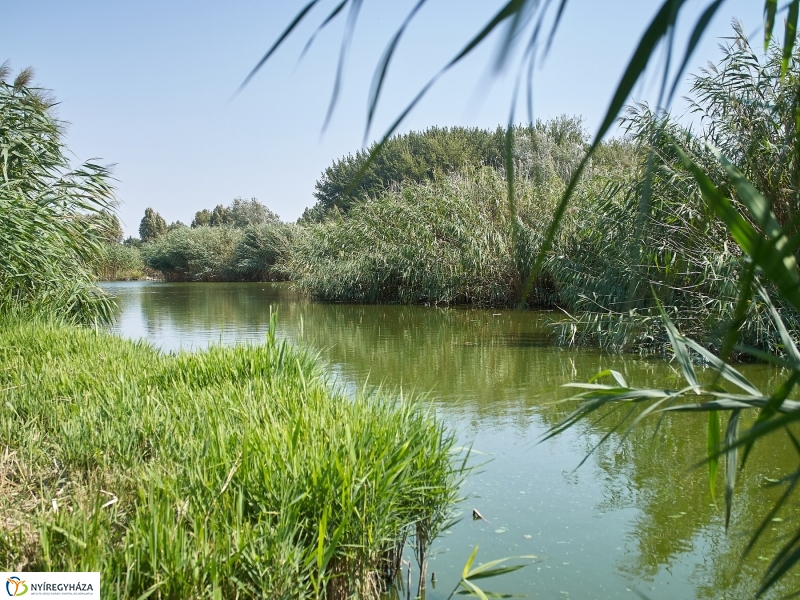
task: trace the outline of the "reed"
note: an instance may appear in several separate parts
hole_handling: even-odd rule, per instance
[[[87,219],[92,215],[98,216],[114,202],[109,169],[90,162],[71,169],[63,139],[63,124],[52,114],[55,103],[48,91],[33,85],[33,71],[25,68],[11,83],[8,63],[0,67],[0,145],[3,162],[0,176],[0,313],[43,312],[65,316],[77,322],[108,321],[112,314],[112,302],[94,284],[91,263],[100,251],[105,232],[100,219]]]
[[[265,344],[259,346],[213,347],[198,353],[163,354],[145,343],[123,340],[105,333],[44,322],[3,323],[0,329],[0,381],[8,408],[0,417],[0,476],[5,492],[0,500],[0,568],[12,570],[96,570],[102,573],[103,596],[124,598],[255,597],[329,598],[376,597],[398,574],[403,547],[428,544],[447,522],[465,463],[454,454],[455,437],[416,400],[377,393],[346,397],[330,388],[313,357],[276,339],[274,317]]]
[[[146,267],[163,274],[164,278],[171,281],[273,281],[287,278],[280,268],[293,237],[293,227],[279,222],[271,222],[240,228],[225,226],[204,226],[175,228],[152,242],[145,244],[141,247],[141,256]]]
[[[93,260],[92,269],[94,274],[100,281],[119,281],[140,280],[149,277],[156,277],[158,273],[148,268],[143,262],[139,248],[135,246],[113,242],[102,245],[102,252]]]

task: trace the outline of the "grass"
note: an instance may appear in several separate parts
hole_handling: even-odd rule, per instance
[[[137,598],[258,597],[327,598],[374,597],[395,578],[405,545],[425,549],[448,520],[464,465],[454,454],[454,436],[417,402],[375,394],[348,398],[329,388],[312,356],[274,339],[275,320],[262,346],[213,347],[203,352],[164,354],[145,343],[124,340],[103,332],[43,322],[3,322],[0,328],[0,387],[5,407],[0,420],[0,568],[8,570],[100,570],[104,597]]]

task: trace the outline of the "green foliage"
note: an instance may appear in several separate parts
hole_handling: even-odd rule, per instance
[[[296,233],[296,227],[278,222],[265,224],[253,225],[244,229],[240,238],[233,251],[231,270],[244,280],[263,281],[273,281],[286,279],[285,264],[289,257]]]
[[[102,239],[109,234],[108,213],[103,213],[114,201],[108,168],[88,162],[71,170],[63,140],[63,125],[53,117],[52,108],[55,103],[43,89],[32,86],[32,70],[21,71],[12,85],[5,80],[10,71],[5,63],[0,70],[0,215],[0,311],[48,312],[81,322],[111,319],[112,303],[94,284],[91,263],[101,252]]]
[[[206,226],[210,226],[211,215],[211,211],[207,209],[203,209],[203,210],[196,212],[195,216],[191,224],[192,229],[193,228]]]
[[[233,217],[230,208],[225,207],[222,205],[217,205],[210,214],[209,221],[209,226],[214,227],[218,227],[233,224]]]
[[[95,261],[93,269],[97,279],[105,281],[138,280],[155,274],[145,266],[138,246],[128,245],[117,243],[105,243],[102,248],[103,252]]]
[[[317,183],[314,195],[317,200],[316,205],[304,212],[301,222],[319,222],[334,209],[346,212],[359,201],[382,193],[395,184],[431,181],[438,175],[443,175],[469,167],[491,166],[498,167],[502,165],[504,130],[500,128],[493,132],[480,129],[459,127],[447,128],[432,127],[422,132],[411,132],[391,138],[357,183],[350,189],[356,175],[365,165],[376,145],[338,160],[325,170]]]
[[[179,220],[168,225],[167,230],[168,232],[177,229],[186,227],[188,226]]]
[[[192,228],[207,226],[217,227],[222,226],[229,226],[242,229],[251,226],[278,223],[280,218],[266,206],[254,198],[248,200],[238,197],[232,201],[230,206],[217,205],[212,211],[205,209],[197,212],[191,225]]]
[[[241,231],[228,227],[207,227],[178,228],[168,232],[153,242],[145,244],[141,247],[142,259],[149,268],[162,272],[167,280],[176,281],[204,281],[227,280],[234,276],[231,269],[232,265],[234,248],[241,238]]]
[[[544,218],[557,196],[557,188],[537,187],[531,182],[520,184],[517,191],[518,218],[510,217],[503,195],[507,184],[495,169],[485,168],[478,171],[456,174],[432,182],[410,183],[352,208],[345,218],[330,218],[322,223],[303,228],[293,246],[288,268],[300,289],[317,298],[362,302],[441,303],[469,303],[477,305],[507,305],[518,300],[529,264],[527,260],[535,251]],[[546,282],[540,282],[540,288],[546,288]]]
[[[564,117],[514,129],[513,159],[518,176],[513,216],[505,201],[508,180],[495,168],[468,169],[420,183],[410,181],[353,206],[348,213],[303,227],[293,248],[288,270],[300,289],[317,298],[362,302],[443,303],[469,303],[477,305],[515,305],[521,301],[524,285],[547,226],[549,216],[586,149],[586,137],[580,119]],[[633,146],[614,142],[596,162],[583,178],[578,194],[586,211],[621,158],[632,164]],[[544,271],[523,301],[528,304],[549,304],[557,300],[549,273]],[[574,217],[559,235],[561,247],[575,237],[573,228],[580,225]]]
[[[561,341],[592,344],[617,349],[663,352],[669,341],[662,328],[659,303],[684,333],[719,353],[731,327],[736,329],[741,344],[772,352],[783,345],[765,304],[759,300],[747,304],[742,315],[736,315],[739,280],[748,267],[742,252],[726,230],[726,223],[711,212],[691,170],[686,167],[683,156],[690,157],[717,186],[729,191],[728,174],[705,143],[710,143],[741,162],[746,177],[756,180],[770,200],[778,222],[794,234],[798,202],[794,157],[796,130],[787,124],[794,120],[797,103],[797,56],[786,78],[780,79],[782,49],[774,45],[762,66],[738,25],[721,61],[693,81],[694,110],[702,114],[707,128],[698,134],[640,105],[622,120],[637,151],[638,167],[627,172],[620,169],[594,205],[579,217],[584,225],[572,243],[547,260],[547,268],[557,289],[560,305],[573,315],[560,326]],[[780,307],[784,319],[792,329],[800,326],[797,312]],[[733,194],[733,206],[740,206],[738,194]]]
[[[236,197],[232,202],[229,208],[231,223],[234,227],[241,228],[252,226],[279,223],[279,217],[263,204],[261,204],[255,197],[248,200]]]
[[[163,355],[149,345],[90,330],[35,323],[3,323],[0,327],[0,380],[8,410],[0,412],[0,445],[5,448],[0,470],[5,492],[0,497],[0,564],[3,569],[100,571],[103,597],[128,598],[320,598],[375,597],[398,574],[404,546],[421,542],[414,535],[421,522],[435,535],[446,525],[463,471],[463,460],[453,453],[455,439],[432,414],[410,399],[377,395],[348,397],[330,388],[311,356],[275,339],[274,317],[265,344]]]
[[[161,272],[168,281],[258,281],[286,279],[281,265],[288,253],[289,246],[293,238],[293,228],[278,221],[264,224],[249,226],[243,229],[226,226],[218,227],[204,226],[191,228],[185,227],[174,228],[156,241],[141,246],[141,254],[145,265],[150,269]]]
[[[153,209],[148,207],[145,211],[144,216],[139,225],[139,236],[143,244],[144,243],[155,241],[165,234],[167,230],[167,226],[166,222],[160,214]]]

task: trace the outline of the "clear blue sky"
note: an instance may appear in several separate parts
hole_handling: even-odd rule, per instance
[[[333,83],[344,18],[327,29],[300,63],[297,59],[311,32],[335,2],[328,0],[235,99],[230,100],[241,81],[306,1],[211,1],[28,0],[4,3],[0,61],[10,59],[13,69],[34,66],[38,84],[51,89],[60,102],[58,117],[70,123],[67,141],[77,160],[98,157],[115,164],[121,217],[126,231],[135,235],[145,208],[152,205],[168,220],[190,222],[196,210],[230,202],[236,196],[259,198],[286,220],[294,220],[312,203],[315,180],[333,160],[362,147],[368,90],[373,70],[390,36],[415,1],[411,0],[375,0],[364,2],[347,65],[343,91],[329,128],[321,133]],[[546,119],[563,113],[582,115],[590,133],[597,128],[619,78],[643,30],[661,0],[571,0],[551,53],[534,78],[534,118]],[[430,0],[403,38],[389,75],[371,139],[377,138],[416,92],[496,11],[502,0]],[[507,122],[515,70],[493,78],[487,69],[495,50],[495,38],[481,51],[444,77],[401,127],[401,132],[436,125],[493,127]],[[719,56],[718,38],[730,35],[730,19],[735,16],[760,37],[761,0],[727,0],[689,68],[690,73]],[[689,26],[708,0],[694,2],[677,39],[682,53]],[[636,91],[636,99],[653,99],[653,84]]]

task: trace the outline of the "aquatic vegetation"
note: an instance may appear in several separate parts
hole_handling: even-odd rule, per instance
[[[1,477],[5,489],[0,501],[0,568],[34,570],[100,570],[104,596],[126,598],[268,597],[317,598],[373,597],[397,576],[403,547],[419,545],[422,553],[449,519],[466,458],[454,454],[455,438],[432,413],[408,397],[391,398],[379,393],[347,397],[329,388],[312,356],[276,340],[274,317],[265,345],[212,348],[194,353],[162,354],[146,343],[124,340],[102,332],[41,322],[3,323],[0,329],[0,381],[8,409],[0,415]]]
[[[252,225],[242,229],[228,226],[206,226],[174,228],[155,241],[141,246],[141,255],[146,266],[161,273],[169,281],[245,281],[286,279],[281,267],[292,239],[292,227],[278,222],[272,222],[259,225]]]
[[[101,247],[102,253],[94,259],[92,269],[97,278],[102,281],[137,280],[156,275],[154,271],[147,268],[143,261],[138,247],[119,243],[106,243]]]
[[[516,250],[512,223],[503,199],[504,180],[494,169],[486,169],[473,174],[457,174],[434,182],[409,184],[353,207],[345,218],[334,218],[300,229],[286,266],[298,288],[316,298],[357,302],[446,303],[470,303],[478,305],[503,305],[514,298],[523,282],[514,257],[527,256],[530,252]],[[517,242],[523,244],[529,241],[531,234]]]
[[[109,169],[94,163],[86,163],[74,169],[70,166],[63,138],[63,124],[53,116],[54,101],[45,90],[32,85],[33,72],[29,69],[21,71],[12,83],[7,80],[11,72],[5,62],[0,69],[0,215],[0,312],[18,311],[56,314],[78,322],[105,321],[111,319],[112,307],[110,299],[95,286],[91,263],[99,253],[106,229],[101,220],[86,218],[111,207],[114,201]]]

